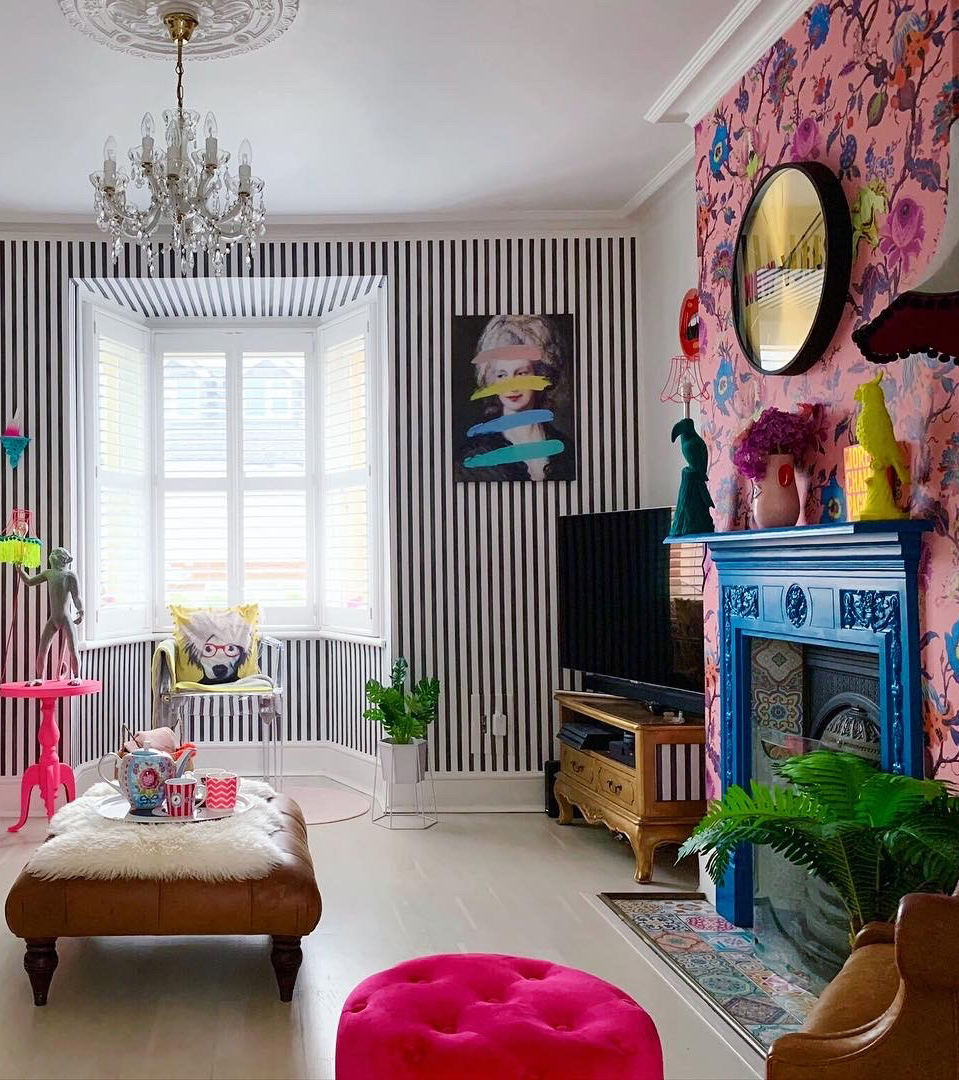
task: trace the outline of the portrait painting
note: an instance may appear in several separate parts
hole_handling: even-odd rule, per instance
[[[572,315],[503,315],[453,316],[451,326],[453,460],[456,480],[465,482],[571,480],[576,476],[573,352],[574,348],[574,319]]]

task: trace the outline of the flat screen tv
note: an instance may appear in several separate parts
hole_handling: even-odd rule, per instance
[[[703,544],[665,544],[672,516],[671,507],[560,517],[558,537],[559,638],[561,666],[584,674],[584,688],[620,694],[666,709],[704,712],[703,601]]]

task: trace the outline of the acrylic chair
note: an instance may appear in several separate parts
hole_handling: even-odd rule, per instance
[[[262,737],[264,778],[277,792],[283,789],[283,690],[280,684],[280,677],[283,667],[284,644],[276,638],[260,634],[258,660],[259,676],[243,680],[243,686],[229,684],[198,690],[195,683],[186,684],[177,679],[175,639],[171,637],[159,642],[154,653],[152,666],[155,726],[174,726],[179,722],[185,739],[192,739],[193,718],[196,709],[206,701],[221,700],[225,697],[242,702],[257,719]]]

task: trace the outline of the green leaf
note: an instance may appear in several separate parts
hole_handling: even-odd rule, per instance
[[[880,90],[873,94],[870,99],[867,106],[867,127],[870,128],[877,126],[881,121],[887,104],[888,98],[885,90]]]
[[[827,809],[832,819],[850,819],[855,817],[855,809],[862,786],[867,780],[876,774],[876,767],[865,759],[849,753],[818,750],[811,753],[786,759],[778,765],[777,772],[797,788],[807,792],[823,807]]]

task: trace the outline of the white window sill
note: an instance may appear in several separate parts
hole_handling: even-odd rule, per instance
[[[261,632],[284,641],[309,640],[326,640],[365,645],[375,648],[382,648],[386,646],[386,638],[329,630],[303,630],[261,627]],[[139,634],[92,640],[81,642],[78,647],[81,653],[117,646],[142,643],[148,641],[158,641],[173,636],[173,627],[166,630],[144,631]]]

